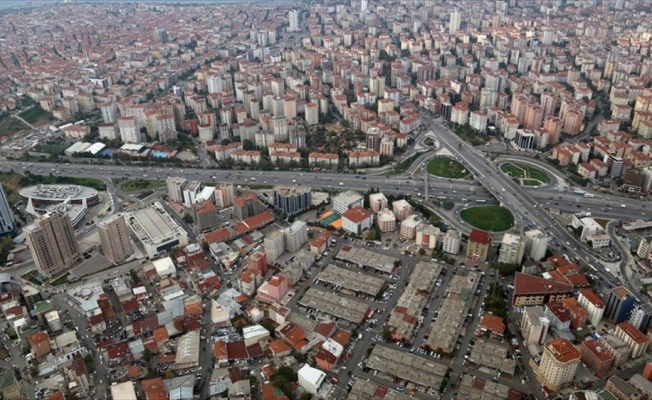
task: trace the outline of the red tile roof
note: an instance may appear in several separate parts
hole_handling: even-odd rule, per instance
[[[629,322],[625,321],[618,324],[617,327],[623,331],[628,336],[634,341],[639,344],[642,344],[648,341],[645,335],[637,329]]]
[[[148,379],[141,382],[147,400],[169,400],[168,396],[164,386],[163,379],[159,377],[156,378]]]
[[[514,296],[536,294],[545,294],[563,292],[572,292],[572,286],[568,284],[548,280],[523,273],[517,272],[515,276],[514,287]]]
[[[546,343],[545,347],[552,355],[558,362],[565,363],[575,360],[581,359],[581,355],[579,351],[568,339],[563,338],[559,338],[550,341]]]
[[[586,299],[596,307],[599,308],[605,308],[606,304],[603,299],[592,290],[588,288],[587,288],[580,290],[579,294],[586,298]]]
[[[473,229],[470,234],[468,240],[469,242],[478,243],[486,245],[486,244],[490,244],[492,241],[491,235],[487,232],[479,230]]]
[[[367,218],[373,217],[373,212],[362,207],[358,206],[350,209],[341,216],[347,219],[356,224],[358,224],[364,220],[369,219]]]

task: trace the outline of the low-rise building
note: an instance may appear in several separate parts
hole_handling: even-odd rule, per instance
[[[354,234],[359,235],[365,230],[373,226],[374,218],[373,212],[362,207],[359,206],[351,209],[342,214],[342,228],[346,231]]]

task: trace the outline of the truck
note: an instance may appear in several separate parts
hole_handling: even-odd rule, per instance
[[[573,192],[577,195],[584,196],[586,195],[586,192],[581,190],[576,190]]]
[[[586,198],[593,198],[596,196],[593,194],[589,193],[585,193],[584,196]]]

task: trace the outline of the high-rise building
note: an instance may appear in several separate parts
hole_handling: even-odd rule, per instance
[[[525,232],[526,246],[525,250],[527,255],[531,258],[536,261],[540,261],[545,256],[547,248],[548,238],[544,233],[537,229],[533,229]]]
[[[311,187],[295,186],[277,186],[273,188],[274,207],[290,215],[298,213],[308,209],[311,205]]]
[[[233,205],[233,212],[234,216],[240,220],[243,220],[250,217],[260,213],[265,210],[265,206],[258,198],[255,194],[251,193],[246,193],[241,195],[234,198]]]
[[[578,295],[578,303],[587,310],[589,314],[588,321],[590,324],[596,327],[598,326],[604,314],[606,304],[603,299],[590,289],[589,288],[581,289]]]
[[[5,235],[14,231],[16,226],[13,217],[11,209],[5,192],[1,184],[0,185],[0,236]]]
[[[289,228],[285,229],[285,243],[288,252],[292,253],[298,251],[301,247],[308,239],[307,234],[307,225],[304,221],[296,220]]]
[[[535,306],[531,307],[525,307],[521,321],[520,329],[524,340],[527,343],[533,343],[539,345],[544,342],[550,325],[550,321],[546,316],[544,310],[541,306]]]
[[[504,235],[501,243],[500,252],[498,259],[498,263],[509,264],[520,264],[522,260],[524,252],[524,241],[522,237],[517,235],[506,233]]]
[[[490,234],[486,232],[474,229],[473,229],[469,236],[467,248],[467,258],[478,259],[476,260],[486,261],[489,255],[492,243],[492,238]]]
[[[115,214],[103,220],[97,224],[99,234],[102,248],[102,252],[105,258],[115,264],[120,263],[126,259],[134,253],[130,237],[130,232],[128,228],[123,214]]]
[[[121,141],[125,143],[141,143],[141,133],[135,116],[125,116],[118,118],[118,126],[120,134]]]
[[[107,102],[106,103],[102,103],[99,107],[101,111],[104,123],[111,124],[116,123],[118,118],[118,108],[115,102]]]
[[[442,251],[448,254],[456,255],[459,253],[461,244],[461,236],[459,232],[451,229],[447,231],[443,238],[442,247]]]
[[[652,322],[652,306],[648,303],[642,303],[636,305],[630,314],[629,321],[635,328],[646,334]]]
[[[461,16],[458,10],[454,10],[451,14],[450,16],[449,25],[449,34],[453,35],[460,29],[461,21]]]
[[[233,183],[218,183],[215,188],[215,201],[216,207],[220,209],[230,207],[233,203],[234,194],[234,190]]]
[[[270,263],[276,261],[283,253],[285,249],[284,242],[284,236],[282,230],[276,230],[265,237],[263,245],[267,256],[267,259]]]
[[[173,201],[181,204],[184,200],[184,196],[183,192],[184,186],[186,182],[186,179],[182,177],[169,177],[166,179],[166,183],[168,191],[168,200]]]
[[[626,320],[634,306],[635,298],[629,290],[623,286],[619,286],[611,289],[608,296],[604,315],[616,324]]]
[[[291,32],[296,32],[300,30],[299,25],[299,12],[296,10],[290,10],[288,14],[288,18],[289,26],[288,31]]]
[[[58,210],[39,217],[30,225],[24,228],[27,244],[29,248],[34,262],[39,272],[43,275],[49,277],[58,275],[81,261],[82,257],[74,232],[74,229],[69,217],[65,212]]]
[[[572,383],[574,379],[576,370],[581,358],[581,352],[567,339],[563,338],[559,338],[546,343],[541,360],[537,376],[537,380],[550,392],[556,392]]]

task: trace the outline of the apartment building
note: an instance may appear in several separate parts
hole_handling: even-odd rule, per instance
[[[509,264],[520,264],[522,260],[525,248],[525,243],[522,237],[520,236],[508,233],[505,233],[502,240],[498,259],[498,263]]]
[[[594,339],[586,339],[580,346],[581,359],[596,375],[600,379],[604,378],[611,370],[613,363],[614,357],[607,351]]]
[[[369,195],[369,206],[373,212],[378,213],[383,209],[387,208],[388,204],[388,200],[384,194],[379,192],[380,193],[373,193]]]
[[[269,234],[265,237],[263,243],[265,251],[268,261],[273,263],[275,261],[284,253],[285,249],[284,236],[283,231],[279,230],[275,230]]]
[[[200,202],[195,203],[192,205],[193,217],[198,230],[201,232],[218,228],[220,225],[219,212],[216,206],[210,200],[205,200]]]
[[[482,261],[486,261],[489,255],[491,248],[492,242],[492,238],[490,234],[481,230],[473,229],[469,236],[467,247],[467,257],[472,259]]]
[[[378,228],[381,232],[391,232],[395,231],[396,227],[396,219],[393,212],[386,208],[380,210],[377,214],[377,221],[376,221]]]
[[[559,338],[545,343],[543,354],[539,366],[537,377],[538,381],[549,391],[553,392],[557,392],[561,389],[573,383],[577,366],[579,365],[581,357],[580,351],[567,339],[563,338]]]
[[[461,233],[455,230],[450,229],[443,235],[442,247],[442,251],[448,254],[455,255],[459,253],[461,245]]]
[[[644,354],[647,350],[649,343],[646,336],[630,323],[626,321],[618,324],[615,330],[614,335],[626,344],[630,350],[630,354],[631,358],[636,358]]]
[[[233,199],[235,196],[234,187],[233,183],[220,183],[216,184],[215,189],[214,195],[215,199],[215,204],[218,209],[229,207],[233,204]]]
[[[628,319],[630,313],[634,306],[635,300],[634,296],[628,289],[623,286],[611,288],[608,296],[604,315],[609,319],[615,323],[619,323]]]
[[[578,302],[583,308],[587,310],[588,314],[588,322],[595,327],[599,326],[601,320],[604,314],[606,304],[603,299],[592,290],[588,288],[586,288],[579,291],[578,298]]]
[[[130,231],[126,223],[124,214],[114,214],[97,223],[97,227],[102,249],[102,253],[106,259],[115,264],[119,264],[131,256],[134,252],[130,237]]]
[[[26,236],[26,241],[36,268],[44,276],[49,277],[56,276],[67,270],[81,261],[82,257],[75,235],[73,226],[68,215],[64,211],[57,210],[46,214],[35,219],[33,223],[23,229]]]
[[[254,193],[246,193],[241,195],[234,198],[233,205],[233,212],[234,216],[240,220],[243,220],[250,217],[260,213],[265,210],[265,206],[258,198]]]
[[[533,306],[524,308],[523,316],[521,320],[520,329],[522,335],[525,342],[540,345],[544,343],[550,325],[550,321],[546,316],[544,310],[541,306]]]
[[[308,239],[307,232],[307,225],[305,221],[295,220],[291,226],[284,230],[285,242],[286,247],[288,252],[293,253],[299,250]]]
[[[404,220],[413,213],[413,209],[409,202],[403,199],[399,199],[401,200],[394,201],[392,205],[392,209],[395,216],[398,221],[402,221]]]

